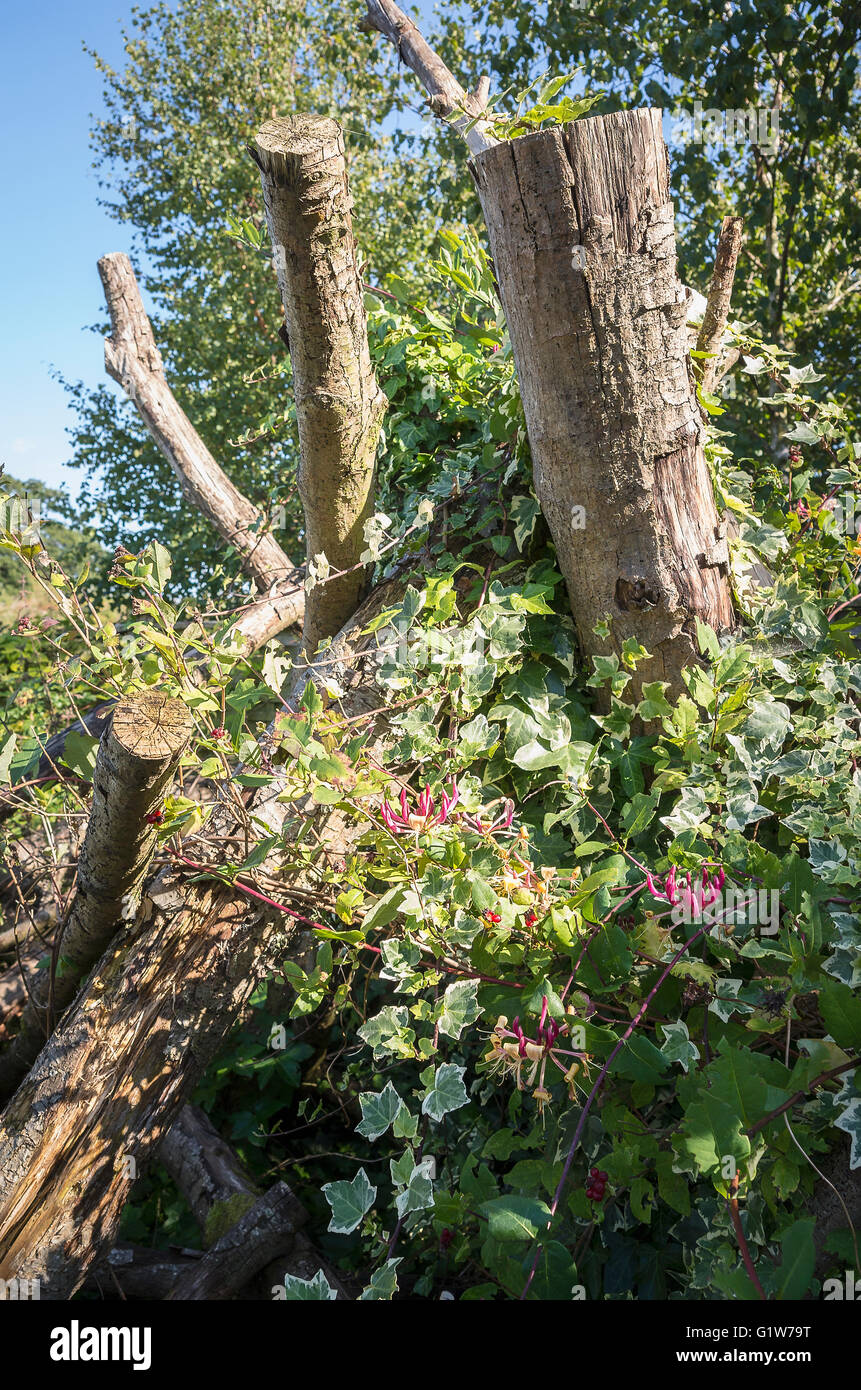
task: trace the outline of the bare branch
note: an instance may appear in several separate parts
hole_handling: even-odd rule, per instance
[[[485,108],[489,91],[489,78],[480,77],[474,96],[467,93],[436,53],[431,49],[416,26],[392,0],[367,0],[368,24],[389,39],[395,46],[401,59],[417,76],[427,91],[432,111],[464,136],[471,154],[478,154],[498,143],[488,132],[488,123],[480,118]],[[470,130],[464,128],[475,121]]]
[[[722,339],[727,324],[735,272],[742,242],[742,218],[726,217],[723,222],[719,236],[714,268],[705,311],[697,342],[697,351],[712,354],[702,362],[701,390],[707,393],[712,391],[718,377],[719,357]]]
[[[268,595],[295,572],[295,567],[273,536],[261,530],[262,517],[258,509],[236,488],[213,457],[178,404],[167,383],[161,359],[130,260],[122,253],[111,253],[97,262],[111,319],[112,334],[105,342],[105,369],[130,397],[153,439],[175,473],[186,497],[214,526],[220,536],[240,553],[244,569],[262,594]],[[283,610],[294,623],[302,615],[301,601]]]

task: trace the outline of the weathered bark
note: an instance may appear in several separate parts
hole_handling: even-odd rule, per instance
[[[274,585],[288,583],[295,568],[272,534],[251,529],[262,522],[259,510],[231,483],[181,409],[167,383],[162,362],[129,258],[123,253],[110,253],[97,262],[111,319],[112,334],[105,342],[105,369],[130,397],[159,450],[171,465],[189,502],[211,521],[222,538],[239,552],[245,572],[253,579],[261,593],[268,596]],[[294,600],[295,609],[284,609],[293,623],[301,616],[301,605]]]
[[[105,1300],[120,1299],[155,1301],[165,1300],[181,1276],[196,1265],[201,1257],[201,1252],[171,1247],[161,1250],[123,1242],[115,1246],[103,1262],[92,1269],[83,1284],[83,1291],[96,1293]]]
[[[489,78],[480,78],[474,94],[467,93],[427,43],[416,26],[392,0],[367,0],[368,17],[363,27],[379,31],[395,45],[401,58],[409,68],[418,75],[428,93],[430,106],[434,114],[450,123],[454,129],[463,134],[471,153],[477,154],[497,143],[487,130],[487,123],[481,119],[489,92]]]
[[[697,342],[697,351],[711,354],[702,362],[701,389],[707,393],[712,392],[718,379],[722,374],[720,356],[723,335],[727,325],[735,272],[742,243],[743,222],[741,218],[726,217],[723,221],[719,235],[714,268],[703,319]]]
[[[179,701],[154,692],[125,699],[116,707],[102,735],[94,769],[92,802],[87,830],[78,863],[75,892],[67,919],[55,938],[53,967],[62,959],[62,970],[40,972],[31,976],[30,995],[15,1042],[0,1057],[0,1097],[8,1096],[32,1064],[56,1019],[74,997],[83,976],[95,964],[117,931],[135,920],[157,842],[157,827],[146,819],[159,808],[191,736],[193,725],[189,710]]]
[[[121,1211],[136,1173],[146,1166],[196,1083],[226,1037],[257,981],[274,931],[274,920],[223,886],[189,887],[182,893],[179,880],[159,876],[159,900],[150,921],[105,956],[0,1118],[0,1277],[40,1278],[43,1299],[67,1299],[114,1243]]]
[[[232,1233],[236,1222],[253,1212],[260,1200],[260,1193],[235,1153],[218,1132],[204,1112],[194,1105],[186,1105],[160,1148],[159,1157],[190,1205],[206,1245],[220,1244],[222,1237]],[[261,1273],[255,1282],[262,1297],[271,1297],[272,1288],[282,1285],[286,1274],[311,1280],[321,1268],[330,1284],[345,1299],[347,1294],[336,1273],[299,1228],[305,1219],[304,1210],[288,1204],[286,1225],[270,1260],[264,1260],[257,1254],[253,1274]],[[187,1292],[199,1287],[196,1282],[197,1270],[189,1269],[182,1272],[186,1277],[173,1294],[174,1298],[222,1296],[215,1293]],[[249,1283],[251,1276],[240,1278],[229,1273],[232,1289],[237,1290]]]
[[[536,491],[555,542],[583,652],[620,651],[626,638],[637,638],[652,655],[638,667],[634,688],[649,680],[666,680],[678,694],[684,667],[696,659],[695,614],[721,632],[734,626],[727,549],[703,452],[703,433],[690,374],[685,331],[685,296],[677,276],[667,157],[658,110],[641,110],[579,121],[496,146],[472,161],[512,343],[531,446]],[[612,632],[603,643],[593,629],[609,616]]]
[[[678,695],[685,666],[699,659],[694,618],[699,617],[721,632],[734,626],[725,525],[717,516],[686,339],[686,294],[678,279],[667,154],[658,109],[590,118],[490,146],[469,161],[485,217],[498,287],[509,328],[532,454],[536,492],[552,534],[583,653],[620,653],[626,638],[637,638],[652,655],[640,663],[630,686],[635,696],[646,681],[665,680]],[[414,41],[406,45],[390,0],[367,0],[370,23],[398,44],[400,55],[432,92],[448,71],[434,54],[434,72]],[[608,620],[608,638],[598,638],[595,627]]]
[[[334,577],[307,592],[304,637],[305,651],[312,653],[321,639],[334,635],[357,607],[367,587],[367,573],[359,558],[365,548],[364,523],[372,513],[376,451],[387,400],[376,384],[370,358],[363,293],[354,237],[342,131],[336,122],[327,118],[303,115],[266,122],[248,149],[261,171],[267,220],[274,251],[291,355],[300,447],[298,486],[304,509],[308,562],[324,553]]]
[[[195,1266],[184,1273],[171,1292],[170,1298],[175,1301],[221,1300],[230,1298],[269,1263],[285,1246],[290,1244],[299,1228],[307,1219],[307,1213],[285,1182],[278,1182],[265,1194],[257,1198],[230,1228],[215,1243]]]
[[[134,1178],[153,1157],[177,1115],[244,1008],[259,979],[302,940],[293,923],[225,885],[198,882],[189,884],[177,873],[165,869],[146,892],[152,916],[131,929],[103,957],[0,1118],[0,1278],[39,1278],[43,1299],[66,1299],[115,1244],[120,1214]],[[297,685],[335,675],[345,692],[341,705],[348,719],[379,708],[381,694],[375,684],[375,637],[361,637],[364,626],[393,600],[399,583],[391,579],[378,587],[331,646],[319,674],[311,666],[298,674]],[[260,824],[277,832],[287,815],[314,816],[318,841],[342,855],[361,827],[335,808],[278,803],[283,784],[279,778],[254,796],[248,808]],[[212,819],[215,840],[238,829],[226,805]],[[279,720],[270,752],[287,733],[289,722]]]

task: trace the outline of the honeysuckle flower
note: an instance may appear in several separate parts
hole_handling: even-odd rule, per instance
[[[513,1075],[518,1089],[523,1090],[525,1086],[538,1086],[533,1093],[541,1112],[552,1096],[544,1080],[547,1066],[550,1062],[561,1075],[568,1086],[570,1096],[574,1098],[574,1078],[588,1059],[588,1053],[563,1051],[557,1047],[558,1040],[568,1032],[567,1020],[560,1024],[550,1017],[547,997],[543,996],[541,1014],[535,1037],[527,1036],[517,1016],[509,1028],[507,1016],[500,1016],[490,1038],[491,1046],[485,1057],[486,1062],[494,1064],[494,1069]],[[524,1067],[528,1071],[524,1080]]]
[[[463,823],[470,829],[484,835],[491,835],[500,830],[508,830],[511,826],[514,813],[514,802],[509,799],[504,799],[502,812],[494,819],[487,819],[480,814],[475,816],[463,815]]]
[[[428,784],[421,794],[415,810],[411,812],[406,788],[402,790],[400,797],[400,815],[384,797],[381,804],[381,817],[388,830],[395,835],[412,833],[418,835],[424,833],[446,821],[459,800],[459,794],[456,783],[452,782],[451,797],[442,790],[441,797],[441,807],[438,812]]]
[[[646,881],[650,892],[655,899],[666,901],[672,906],[678,907],[693,920],[700,918],[703,910],[717,900],[725,881],[725,872],[721,866],[714,875],[710,874],[707,866],[702,864],[699,883],[694,883],[690,870],[680,883],[677,878],[676,866],[672,867],[666,879],[663,890],[659,887],[651,873],[646,872]]]

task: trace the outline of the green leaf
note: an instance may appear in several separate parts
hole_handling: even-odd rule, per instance
[[[356,1127],[356,1131],[372,1142],[382,1136],[393,1122],[401,1107],[402,1101],[392,1083],[388,1082],[385,1088],[379,1093],[363,1093],[358,1097],[362,1111],[362,1119]]]
[[[660,1151],[654,1159],[658,1178],[658,1189],[661,1199],[674,1210],[686,1217],[690,1214],[691,1206],[689,1184],[683,1175],[673,1170],[673,1154],[668,1151]]]
[[[533,1240],[546,1229],[551,1217],[550,1208],[543,1202],[532,1198],[515,1196],[503,1196],[483,1203],[478,1210],[488,1219],[489,1235],[495,1239],[504,1242],[513,1242]]]
[[[326,1184],[321,1188],[333,1212],[327,1231],[336,1234],[349,1234],[357,1228],[373,1204],[377,1194],[377,1189],[371,1185],[364,1168],[360,1168],[353,1181],[339,1181]]]
[[[10,780],[10,769],[17,745],[18,739],[17,733],[13,732],[8,736],[0,750],[0,783],[7,784]]]
[[[477,1000],[477,995],[479,984],[477,980],[455,981],[447,987],[442,1000],[438,1006],[436,1021],[440,1032],[456,1040],[466,1026],[476,1021],[481,1012]]]
[[[407,1027],[409,1015],[406,1007],[390,1006],[385,1007],[358,1029],[358,1034],[373,1050],[375,1059],[381,1059],[390,1055],[412,1058],[414,1054],[415,1033]]]
[[[372,1273],[370,1282],[359,1296],[359,1301],[387,1301],[392,1299],[398,1287],[397,1274],[397,1268],[403,1257],[396,1257],[386,1261],[384,1265]]]
[[[435,1121],[439,1121],[447,1114],[467,1104],[469,1099],[463,1081],[465,1068],[451,1063],[444,1063],[435,1071],[429,1085],[426,1079],[428,1072],[421,1074],[427,1088],[423,1096],[421,1111]]]
[[[781,1300],[792,1301],[802,1299],[809,1291],[814,1272],[816,1254],[813,1239],[816,1222],[812,1218],[798,1220],[781,1234],[780,1241],[782,1260],[777,1272],[777,1297]]]
[[[100,740],[92,736],[72,730],[67,736],[63,751],[58,760],[84,780],[92,782],[96,758]]]
[[[284,1280],[287,1301],[334,1301],[337,1297],[337,1291],[331,1288],[322,1270],[311,1280],[307,1281],[287,1273]]]
[[[831,979],[819,992],[819,1008],[829,1034],[840,1047],[851,1052],[861,1047],[861,997],[844,983]]]

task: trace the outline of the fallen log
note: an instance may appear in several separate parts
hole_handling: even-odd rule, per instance
[[[28,1070],[57,1017],[72,1000],[85,973],[97,961],[116,932],[135,920],[157,842],[156,816],[194,729],[190,713],[180,701],[153,692],[124,700],[114,710],[103,733],[94,768],[92,804],[86,833],[78,861],[76,886],[68,916],[55,933],[52,969],[32,975],[29,998],[14,1042],[0,1057],[0,1098],[7,1098]],[[54,969],[61,957],[62,971]]]
[[[175,1299],[226,1297],[225,1288],[233,1293],[249,1284],[255,1274],[261,1276],[254,1281],[259,1297],[270,1299],[289,1273],[309,1281],[322,1269],[331,1287],[338,1291],[338,1297],[348,1298],[344,1285],[328,1262],[318,1253],[300,1228],[308,1217],[296,1200],[283,1206],[284,1218],[274,1230],[281,1236],[258,1247],[250,1261],[241,1252],[238,1256],[246,1273],[242,1279],[234,1255],[236,1223],[250,1216],[258,1226],[268,1208],[260,1207],[260,1193],[237,1156],[198,1106],[186,1105],[159,1150],[160,1159],[189,1203],[209,1252],[216,1257],[202,1269],[187,1267],[179,1274],[171,1296]],[[280,1202],[275,1208],[276,1222],[281,1208]],[[246,1230],[241,1241],[251,1241]],[[224,1258],[227,1268],[218,1268]]]
[[[154,1157],[180,1111],[241,1014],[259,980],[305,942],[294,924],[228,886],[210,881],[190,883],[173,869],[164,869],[147,891],[149,917],[123,933],[109,948],[0,1117],[0,1278],[38,1278],[43,1299],[67,1299],[115,1244],[121,1212],[134,1179]],[[379,710],[377,638],[362,632],[403,590],[403,579],[392,578],[379,585],[327,650],[319,668],[309,664],[298,672],[296,689],[314,678],[323,690],[334,675],[346,693],[338,703],[347,719]],[[289,814],[299,823],[312,814],[317,839],[342,856],[362,828],[333,807],[278,802],[284,781],[280,776],[252,797],[246,810],[262,831],[278,832]],[[219,806],[212,819],[213,841],[237,831],[228,806]],[[382,751],[372,723],[369,746]],[[272,734],[273,753],[280,737],[277,728]]]

